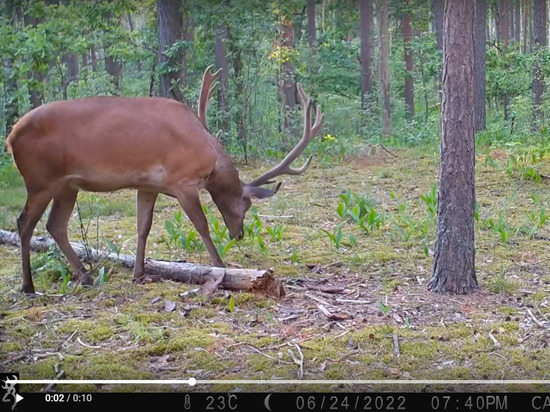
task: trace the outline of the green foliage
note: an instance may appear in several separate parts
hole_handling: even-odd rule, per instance
[[[64,294],[67,292],[71,277],[70,268],[65,259],[61,251],[54,245],[52,245],[47,252],[37,254],[31,258],[31,269],[38,274],[37,280],[40,286],[45,289],[53,282],[61,281],[59,288],[59,293]]]
[[[332,233],[324,229],[321,229],[326,235],[329,238],[336,250],[340,250],[340,249],[342,242],[343,237],[342,228],[342,224],[338,224],[335,228]]]
[[[204,249],[204,246],[195,228],[183,220],[183,215],[181,210],[174,212],[172,219],[165,220],[164,225],[169,237],[169,243],[174,247],[180,247],[184,249],[188,252],[200,251]]]

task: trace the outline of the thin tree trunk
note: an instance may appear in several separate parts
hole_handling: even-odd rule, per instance
[[[360,47],[361,67],[361,108],[366,110],[369,96],[372,92],[372,58],[371,54],[372,44],[372,32],[373,10],[372,0],[360,0],[359,3],[360,29],[360,35],[361,43]]]
[[[191,49],[191,45],[194,41],[194,27],[192,18],[189,14],[189,0],[183,0],[182,13],[182,36],[183,40],[188,43],[182,48],[181,73],[181,82],[183,86],[188,86],[189,82],[188,68],[187,66],[188,54]]]
[[[159,95],[165,97],[172,98],[181,102],[184,100],[181,91],[181,75],[183,54],[181,48],[175,53],[169,57],[166,53],[176,42],[182,40],[182,12],[180,0],[157,0],[157,32],[159,44],[159,54],[160,52],[159,64],[163,67],[162,72],[159,77]]]
[[[222,68],[220,83],[218,89],[218,112],[221,119],[220,126],[222,133],[222,140],[226,148],[231,144],[231,129],[229,97],[229,67],[227,57],[227,45],[228,33],[227,24],[224,22],[217,25],[215,29],[215,60],[217,68]]]
[[[66,100],[68,99],[68,94],[67,90],[71,82],[78,80],[79,72],[79,64],[78,55],[75,53],[72,53],[65,55],[63,60],[65,61],[67,67],[67,71],[65,76],[62,82],[62,87],[63,99]]]
[[[411,17],[410,10],[407,9],[403,15],[402,24],[402,29],[404,48],[404,61],[406,70],[405,79],[404,97],[406,109],[410,120],[414,117],[414,93],[413,64],[413,54],[410,43],[411,43],[413,35],[412,30]],[[406,8],[410,7],[410,0],[404,0]]]
[[[475,124],[475,132],[480,131],[485,129],[486,125],[486,108],[485,104],[486,96],[486,50],[485,35],[487,8],[487,0],[477,0],[475,12],[475,54],[474,58],[475,68],[474,86]]]
[[[315,4],[315,0],[307,0],[307,5],[308,37],[308,42],[310,55],[310,59],[309,63],[310,67],[310,72],[315,73],[317,72],[316,61],[316,50],[317,46],[316,29],[316,19]]]
[[[30,79],[29,90],[29,95],[31,103],[32,108],[35,108],[43,104],[43,82],[45,77],[43,72],[39,70],[40,62],[33,58],[31,65],[31,70],[29,74]],[[35,16],[30,15],[27,13],[23,17],[25,26],[31,26],[36,28],[39,21]]]
[[[547,40],[546,22],[547,8],[546,0],[533,0],[533,47],[535,55],[535,61],[533,71],[532,91],[533,95],[533,109],[532,130],[535,131],[539,128],[543,120],[543,111],[541,107],[543,98],[544,88],[544,73],[543,69],[544,61],[542,54],[546,48]]]
[[[91,60],[91,64],[92,70],[93,72],[97,72],[97,58],[95,46],[91,46],[90,50]]]
[[[437,49],[440,55],[440,62],[443,58],[443,21],[445,0],[433,0],[432,6],[432,10],[435,26],[436,37],[436,41]],[[441,83],[442,69],[439,70],[438,77],[438,90],[441,91]]]
[[[246,95],[245,97],[244,86],[242,52],[228,27],[228,41],[232,59],[235,89],[235,103],[238,109],[235,114],[236,118],[237,138],[239,144],[243,149],[245,163],[248,161],[248,156],[246,132],[246,116],[248,105],[248,100]]]
[[[279,92],[282,98],[282,119],[281,130],[287,130],[290,126],[290,118],[296,105],[294,71],[295,73],[294,65],[290,58],[283,57],[285,54],[290,55],[293,49],[293,30],[292,21],[286,17],[282,17],[281,22],[282,40],[281,38],[280,47],[282,52],[281,77],[279,88]],[[294,134],[292,129],[289,134]]]
[[[382,135],[388,137],[391,135],[391,123],[390,92],[389,65],[389,33],[388,10],[388,0],[378,0],[377,9],[378,16],[379,48],[379,67],[380,85],[382,96],[383,113],[382,128]]]
[[[438,220],[433,271],[428,287],[432,292],[460,294],[469,293],[477,288],[475,266],[474,223],[475,189],[474,181],[475,159],[474,109],[474,32],[475,0],[462,0],[460,1],[447,1],[445,8],[444,27],[445,31],[443,77],[441,156],[438,199]]]
[[[521,7],[520,0],[516,0],[513,5],[514,17],[515,24],[514,31],[514,40],[519,43],[520,42],[521,22]]]
[[[528,45],[527,39],[530,38],[530,31],[529,29],[531,18],[530,19],[531,14],[531,0],[523,0],[523,54],[527,54],[527,43]]]

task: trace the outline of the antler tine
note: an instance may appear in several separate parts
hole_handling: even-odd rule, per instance
[[[198,117],[201,122],[206,129],[207,125],[207,118],[206,116],[208,104],[215,88],[217,83],[212,84],[219,76],[222,69],[218,69],[215,73],[212,73],[211,70],[213,66],[211,65],[206,68],[204,73],[202,82],[201,91],[199,96],[198,109]]]
[[[323,116],[319,106],[316,107],[316,113],[314,125],[311,125],[311,109],[313,105],[312,101],[303,90],[298,82],[297,87],[304,111],[304,130],[302,138],[287,156],[276,166],[261,176],[253,180],[249,185],[252,186],[260,186],[268,183],[272,183],[271,179],[283,174],[294,175],[298,175],[304,173],[310,165],[312,158],[310,155],[303,166],[297,169],[289,167],[292,163],[304,150],[313,138],[319,133],[322,123]]]

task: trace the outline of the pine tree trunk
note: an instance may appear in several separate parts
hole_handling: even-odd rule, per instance
[[[29,74],[30,79],[29,90],[29,95],[31,103],[32,108],[35,108],[43,104],[43,89],[44,73],[39,70],[40,62],[33,59],[31,66],[32,70]],[[24,24],[36,28],[39,21],[36,17],[25,13],[24,17]]]
[[[317,43],[316,30],[316,19],[315,4],[315,0],[307,0],[307,6],[308,38],[309,51],[310,51],[309,71],[313,73],[317,73],[316,52]]]
[[[389,62],[389,32],[388,9],[388,0],[378,0],[377,9],[378,16],[379,48],[379,67],[380,85],[382,96],[383,113],[382,128],[382,135],[388,138],[391,134],[391,119],[390,96]]]
[[[533,71],[532,89],[533,97],[533,107],[532,130],[535,131],[539,128],[543,119],[543,111],[541,107],[543,98],[544,86],[544,70],[543,72],[544,59],[542,55],[546,48],[547,40],[546,23],[547,7],[546,0],[533,0],[533,48],[535,55],[535,61]]]
[[[410,120],[414,117],[414,98],[413,59],[413,54],[410,43],[411,43],[413,35],[412,30],[411,15],[409,10],[406,10],[402,19],[402,29],[404,48],[404,60],[406,71],[404,93],[405,107]],[[404,0],[406,7],[410,7],[410,0]]]
[[[294,73],[295,71],[293,63],[290,58],[285,58],[284,55],[290,55],[293,49],[293,30],[292,21],[286,17],[281,17],[281,26],[282,38],[280,44],[282,52],[281,75],[281,80],[279,86],[279,92],[282,98],[282,119],[281,130],[287,130],[291,127],[290,118],[296,106]],[[290,130],[290,134],[293,134],[293,130]]]
[[[428,289],[434,292],[460,294],[469,293],[477,288],[475,268],[474,223],[475,189],[474,181],[475,159],[474,112],[474,22],[476,0],[463,0],[459,1],[447,1],[445,7],[444,27],[445,31],[444,50],[442,112],[441,161],[439,178],[437,235],[433,270]]]
[[[159,77],[159,96],[171,98],[183,102],[183,96],[181,92],[181,76],[183,55],[181,47],[170,57],[166,55],[166,51],[172,47],[177,41],[181,41],[182,37],[182,12],[180,0],[157,0],[157,32],[160,52],[159,65],[164,66],[163,72]]]
[[[90,47],[91,63],[92,70],[93,72],[97,72],[97,58],[95,46]]]
[[[367,108],[368,97],[372,92],[372,57],[371,53],[372,45],[372,32],[373,10],[372,0],[359,0],[360,32],[360,39],[361,43],[360,47],[361,65],[361,106],[363,110]]]
[[[63,59],[67,67],[67,71],[65,76],[62,82],[62,89],[63,99],[66,100],[68,99],[68,94],[67,90],[71,82],[78,80],[79,72],[79,64],[78,55],[75,53],[71,53],[66,55],[65,55]]]
[[[437,49],[440,55],[440,62],[443,58],[443,21],[445,0],[433,0],[432,6],[432,10],[435,26],[436,37],[436,41]],[[441,91],[441,84],[442,68],[438,75],[438,90]]]
[[[530,22],[530,0],[523,0],[524,2],[523,21],[523,53],[526,54],[527,52],[527,47],[530,42],[528,44],[528,38],[530,38],[530,28],[529,30]]]
[[[475,70],[474,86],[475,124],[475,132],[480,131],[485,129],[486,125],[486,108],[485,104],[486,96],[486,46],[485,39],[486,35],[485,30],[486,26],[487,6],[487,0],[477,0],[475,12],[475,54],[474,58]]]
[[[519,43],[520,42],[521,22],[521,7],[520,0],[516,0],[513,5],[514,17],[515,24],[514,33],[514,40]]]
[[[222,22],[215,27],[215,57],[216,67],[222,69],[219,86],[218,87],[218,113],[220,120],[220,128],[222,131],[222,141],[225,147],[228,147],[231,143],[231,127],[230,116],[229,93],[229,67],[227,57],[227,46],[228,32],[226,23]]]

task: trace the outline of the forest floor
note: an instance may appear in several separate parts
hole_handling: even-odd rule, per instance
[[[476,177],[479,209],[476,226],[476,262],[479,291],[468,295],[437,295],[426,290],[432,268],[435,237],[434,191],[430,192],[437,180],[439,160],[437,150],[397,150],[397,156],[359,154],[338,165],[322,166],[316,161],[304,176],[282,178],[284,184],[275,198],[255,202],[260,222],[248,226],[262,237],[247,236],[224,255],[227,265],[271,269],[284,284],[288,294],[279,301],[250,293],[238,293],[221,290],[206,298],[191,292],[196,286],[169,282],[132,284],[130,271],[115,267],[105,267],[109,279],[88,290],[71,284],[61,297],[60,262],[50,254],[33,254],[36,290],[48,295],[29,299],[19,291],[21,285],[19,249],[0,245],[0,364],[3,371],[18,371],[23,379],[53,379],[57,370],[65,370],[65,379],[319,379],[341,380],[362,379],[439,379],[512,380],[550,379],[550,219],[544,218],[550,209],[550,186],[548,180],[532,180],[529,167],[510,160],[510,153],[499,149],[478,155]],[[135,192],[123,191],[107,195],[81,194],[79,200],[89,244],[105,248],[107,239],[124,253],[135,253]],[[289,386],[225,384],[195,386],[195,391],[329,390],[333,391],[378,390],[451,390],[548,391],[549,385],[406,385],[353,385],[348,384]],[[209,264],[208,254],[202,250],[186,251],[171,242],[164,225],[180,209],[174,200],[162,197],[157,204],[146,256]],[[14,182],[0,194],[0,228],[15,231],[15,220],[26,194],[13,170],[3,178]],[[60,391],[165,391],[190,390],[187,386],[58,385]],[[353,221],[353,194],[348,205],[348,219],[342,219],[336,210],[348,188],[373,216],[363,229]],[[83,242],[79,220],[73,215],[70,231],[71,241]],[[264,170],[251,165],[242,167],[243,181]],[[549,157],[535,166],[540,173],[550,174]],[[211,222],[221,221],[207,194],[204,199],[212,211]],[[43,217],[35,234],[47,234]],[[192,233],[184,215],[181,232]],[[28,385],[25,390],[39,390],[44,386]],[[194,250],[203,244],[191,241]]]

